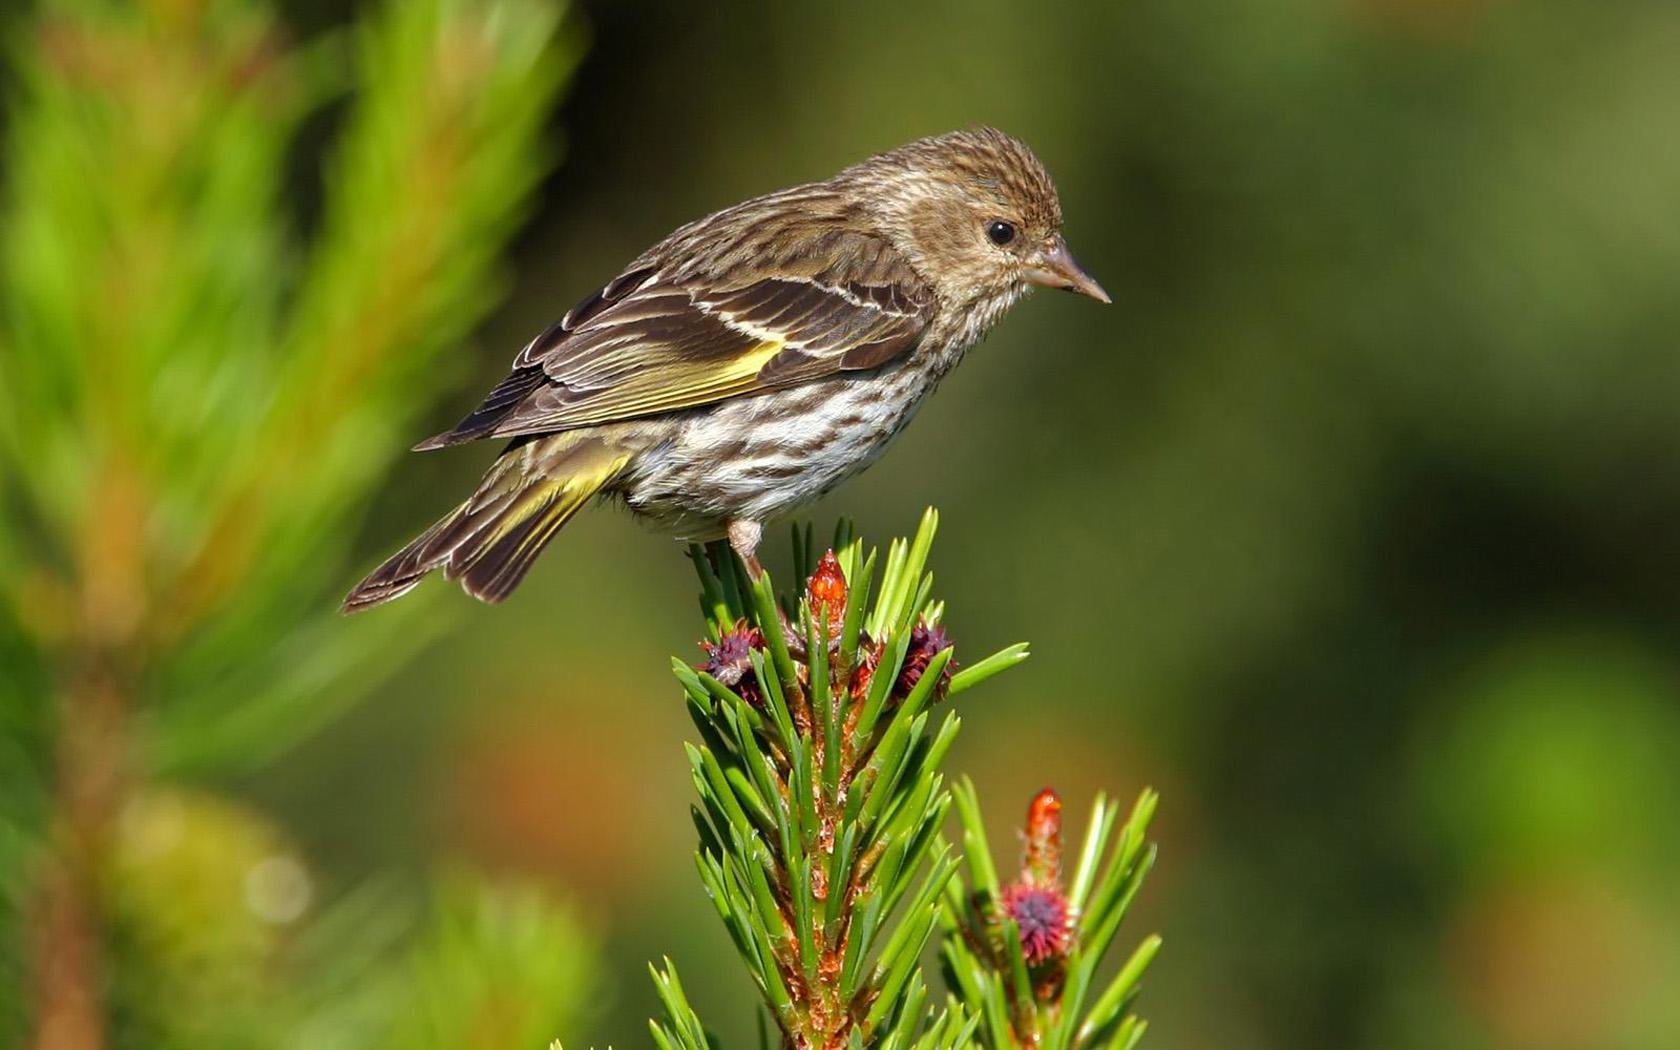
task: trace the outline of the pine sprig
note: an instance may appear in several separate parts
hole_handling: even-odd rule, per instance
[[[836,529],[835,547],[818,556],[810,529],[794,529],[794,560],[807,582],[800,592],[778,597],[768,576],[752,580],[725,544],[690,551],[700,579],[708,659],[701,668],[674,665],[700,738],[687,752],[699,804],[695,809],[700,879],[787,1046],[947,1050],[969,1042],[980,1019],[953,997],[933,1003],[920,973],[920,958],[936,932],[958,861],[940,833],[952,800],[938,769],[961,724],[954,712],[934,710],[955,688],[957,663],[925,570],[938,519],[930,509],[912,540],[892,543],[877,581],[878,553],[852,538],[849,524]],[[653,1028],[660,1047],[702,1050],[711,1044],[669,963],[655,976],[667,1017]],[[964,680],[969,686],[1025,657],[1022,645],[976,663],[986,673]]]
[[[699,739],[685,749],[699,805],[693,806],[699,877],[768,1011],[783,1046],[803,1050],[949,1050],[974,1045],[1005,1050],[1131,1050],[1147,1027],[1130,1009],[1160,940],[1151,936],[1100,986],[1096,976],[1155,857],[1146,835],[1157,797],[1146,790],[1126,819],[1106,796],[1099,796],[1070,873],[1062,870],[1060,800],[1047,788],[1029,809],[1021,874],[1005,884],[994,865],[975,790],[966,778],[952,791],[939,770],[962,722],[939,703],[1026,659],[1022,643],[960,668],[926,569],[938,516],[929,509],[912,539],[893,541],[882,560],[841,523],[831,548],[819,554],[810,526],[794,526],[791,546],[804,587],[778,596],[768,576],[753,579],[725,543],[692,548],[706,630],[703,665],[674,662]],[[717,1042],[692,1008],[670,959],[653,975],[666,1017],[650,1024],[659,1050],[715,1050]],[[936,932],[941,934],[947,995],[934,1001],[924,981],[921,961]],[[956,850],[941,832],[953,806],[962,834]],[[768,1028],[761,1023],[760,1046],[769,1050]]]
[[[1156,855],[1145,835],[1159,796],[1145,789],[1117,830],[1118,807],[1103,794],[1098,796],[1072,872],[1064,884],[1061,867],[1060,800],[1048,789],[1035,798],[1028,814],[1022,871],[1014,883],[999,885],[973,785],[965,778],[954,793],[963,839],[968,881],[953,879],[944,896],[942,959],[947,980],[980,1021],[977,1043],[990,1048],[1032,1047],[1036,1050],[1130,1050],[1141,1038],[1148,1024],[1131,1011],[1143,974],[1161,946],[1160,937],[1149,935],[1095,995],[1096,976]]]

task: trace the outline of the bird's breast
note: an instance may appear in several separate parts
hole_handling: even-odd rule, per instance
[[[694,530],[697,523],[737,518],[767,519],[814,499],[877,459],[905,426],[936,380],[927,370],[906,364],[865,375],[838,377],[785,390],[725,402],[691,413],[669,432],[669,436],[642,456],[623,489],[626,501],[633,509],[661,520],[676,531]]]

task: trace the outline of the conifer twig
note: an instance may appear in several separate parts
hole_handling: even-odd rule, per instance
[[[961,670],[925,569],[938,518],[930,509],[912,539],[892,542],[883,560],[840,526],[832,547],[818,557],[810,529],[793,529],[794,564],[805,580],[801,591],[778,598],[768,577],[750,578],[724,543],[691,550],[707,625],[703,664],[673,663],[700,739],[686,750],[699,805],[693,808],[699,876],[786,1047],[801,1050],[953,1050],[964,1047],[1130,1050],[1144,1030],[1130,1008],[1140,977],[1160,942],[1152,938],[1093,996],[1095,974],[1154,855],[1143,838],[1155,801],[1149,791],[1117,832],[1113,806],[1099,796],[1090,829],[1067,882],[1061,869],[1060,800],[1048,790],[1033,801],[1022,875],[1004,886],[993,867],[972,784],[948,791],[939,768],[961,724],[956,712],[934,710],[948,697],[1020,662],[1027,648],[1017,644]],[[649,1024],[660,1050],[716,1050],[716,1041],[699,1019],[669,958],[653,974],[666,1018]],[[922,977],[921,958],[936,930],[943,931],[947,993],[938,1003]],[[960,852],[940,832],[954,802],[963,832]]]

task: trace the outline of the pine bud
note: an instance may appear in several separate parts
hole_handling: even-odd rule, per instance
[[[831,549],[822,555],[816,570],[807,583],[807,597],[813,613],[826,605],[830,617],[837,619],[844,608],[847,598],[847,586],[843,570],[838,559]]]
[[[1023,838],[1025,845],[1021,875],[1018,880],[1003,890],[999,904],[1003,916],[1013,920],[1019,932],[1023,955],[1028,964],[1036,967],[1063,957],[1070,947],[1073,929],[1071,907],[1060,883],[1061,851],[1061,802],[1053,789],[1046,788],[1034,796],[1029,806]]]
[[[832,643],[840,637],[844,629],[844,614],[847,598],[847,586],[843,570],[834,552],[830,550],[824,553],[816,570],[807,582],[806,598],[813,625],[819,635],[823,635]]]
[[[1061,802],[1053,789],[1047,787],[1035,796],[1029,806],[1024,837],[1025,845],[1022,881],[1041,886],[1059,885],[1061,869]]]
[[[919,620],[912,632],[898,681],[895,684],[893,695],[900,700],[906,697],[916,688],[933,657],[954,645],[941,625],[931,625]],[[947,661],[939,682],[934,685],[934,699],[942,699],[949,687],[950,680],[958,665],[953,657]]]

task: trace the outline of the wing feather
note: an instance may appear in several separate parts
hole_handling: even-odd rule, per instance
[[[634,266],[584,300],[524,348],[515,360],[513,370],[458,427],[416,447],[435,447],[486,436],[504,437],[551,432],[671,412],[787,387],[849,371],[877,368],[910,352],[924,334],[935,306],[930,288],[883,240],[850,230],[826,230],[814,240],[804,266],[785,266],[768,275],[740,267],[727,273],[698,273],[650,264]]]

